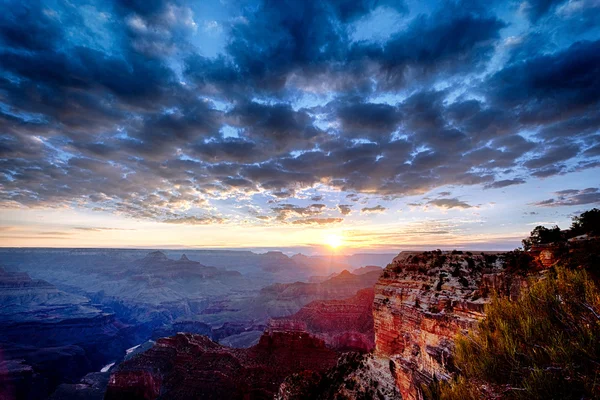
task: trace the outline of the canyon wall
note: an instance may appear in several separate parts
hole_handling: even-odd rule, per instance
[[[295,314],[287,317],[272,319],[269,323],[269,329],[295,331],[305,331],[323,340],[330,348],[340,351],[370,352],[374,347],[373,315],[372,311],[374,292],[372,288],[358,290],[355,296],[341,300],[322,300],[312,302],[302,308]]]
[[[86,373],[98,369],[111,360],[117,359],[129,345],[123,332],[127,329],[116,320],[114,314],[104,311],[92,304],[87,298],[63,292],[44,280],[32,279],[27,273],[15,272],[8,272],[0,267],[0,398],[12,398],[27,399],[44,398],[53,391],[57,385],[66,382],[76,382]]]
[[[525,277],[507,271],[499,254],[490,252],[474,254],[470,253],[433,251],[435,252],[403,252],[387,267],[376,285],[373,309],[375,336],[375,356],[389,358],[389,366],[404,400],[422,400],[421,387],[432,382],[434,378],[447,380],[452,374],[454,368],[452,358],[455,335],[471,330],[484,315],[484,305],[490,301],[492,292],[496,291],[503,295],[516,297],[527,281]]]

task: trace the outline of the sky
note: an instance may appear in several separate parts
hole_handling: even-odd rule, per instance
[[[378,252],[422,248],[513,249],[537,225],[569,227],[571,216],[600,205],[600,0],[457,1],[325,0],[64,0],[26,1],[0,0],[0,193],[0,246],[66,247],[245,248],[311,252],[327,252],[326,243],[341,241],[344,252]]]

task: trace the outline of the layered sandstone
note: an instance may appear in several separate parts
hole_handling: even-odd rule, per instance
[[[448,379],[453,372],[452,355],[456,335],[471,330],[484,315],[484,306],[489,300],[493,290],[505,295],[516,296],[526,281],[521,275],[506,273],[501,257],[495,253],[480,253],[475,255],[470,253],[437,251],[424,253],[403,252],[387,267],[375,287],[375,298],[373,308],[376,347],[375,355],[390,358],[389,366],[404,400],[422,399],[421,386],[432,382],[433,378]]]
[[[269,329],[274,330],[289,330],[306,331],[324,340],[329,347],[341,351],[347,351],[370,352],[374,347],[374,327],[372,310],[374,295],[373,287],[357,291],[355,296],[341,300],[314,301],[305,306],[295,314],[288,317],[270,320]]]

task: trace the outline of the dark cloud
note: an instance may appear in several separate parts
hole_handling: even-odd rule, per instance
[[[336,110],[337,116],[341,123],[341,127],[344,134],[354,137],[371,137],[375,139],[380,135],[389,134],[395,130],[401,119],[401,115],[396,107],[384,104],[363,103],[356,102],[339,106]]]
[[[494,182],[485,186],[485,188],[489,189],[493,189],[502,188],[510,186],[524,184],[525,182],[526,181],[520,178],[515,178],[513,179],[508,179]]]
[[[349,215],[352,211],[352,205],[342,204],[341,204],[337,206],[339,210],[342,215]]]
[[[568,0],[528,0],[523,2],[521,8],[522,6],[523,11],[527,14],[531,21],[536,22],[540,18],[554,10],[561,4],[566,2]]]
[[[370,207],[365,207],[361,209],[361,213],[377,213],[384,212],[387,208],[380,205],[376,205],[378,206]]]
[[[465,209],[474,207],[469,204],[456,198],[443,198],[439,199],[436,199],[428,201],[427,204],[430,204],[440,208],[448,209],[457,208]]]
[[[317,215],[321,214],[326,206],[323,204],[312,204],[308,206],[304,207],[299,206],[287,203],[283,203],[271,208],[276,214],[278,220],[284,221],[293,216],[308,216]]]
[[[556,192],[557,197],[534,203],[534,205],[546,207],[573,206],[592,204],[600,204],[600,189],[596,188],[589,188],[581,190],[565,190]]]
[[[572,158],[576,156],[580,151],[580,147],[575,143],[564,143],[548,146],[545,152],[539,157],[533,158],[525,162],[524,165],[529,168],[536,169],[547,167]]]
[[[600,99],[600,41],[584,41],[572,44],[569,48],[553,54],[546,54],[530,58],[526,61],[516,62],[500,71],[490,78],[486,83],[487,90],[491,98],[502,107],[518,107],[519,117],[523,122],[552,122],[588,108],[595,107]]]
[[[294,111],[289,104],[265,105],[251,102],[237,107],[228,113],[228,120],[232,126],[240,128],[244,137],[257,142],[263,147],[270,151],[269,156],[284,154],[294,150],[307,150],[312,148],[317,141],[322,132],[313,125],[313,121],[306,111]]]
[[[411,83],[411,78],[426,78],[433,74],[463,73],[467,69],[477,68],[491,55],[493,48],[492,43],[494,39],[498,38],[499,32],[506,24],[492,16],[487,16],[469,9],[460,3],[450,3],[442,10],[429,16],[421,15],[414,19],[407,29],[396,34],[383,46],[374,46],[354,49],[354,54],[366,55],[369,59],[378,62],[383,79],[379,83],[382,89],[399,88]]]

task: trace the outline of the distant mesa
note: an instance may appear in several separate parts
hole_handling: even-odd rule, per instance
[[[180,261],[190,261],[188,257],[187,258],[186,254],[182,254],[182,255],[179,260]]]
[[[378,271],[383,272],[383,268],[373,265],[370,265],[352,270],[352,273],[356,275],[360,275],[375,271]]]
[[[341,281],[352,280],[361,279],[356,277],[358,276],[345,269],[336,275],[331,278],[332,281],[336,281],[340,282]]]
[[[154,251],[149,253],[148,253],[145,259],[149,260],[164,261],[168,260],[168,257],[163,252],[159,251]]]

